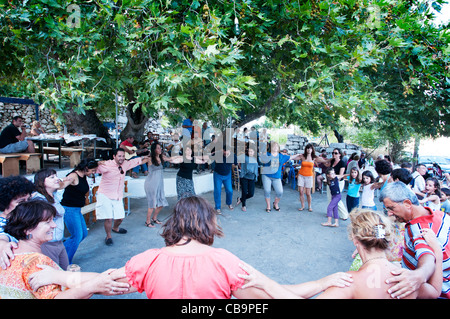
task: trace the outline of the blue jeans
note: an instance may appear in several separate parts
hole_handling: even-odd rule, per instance
[[[226,194],[226,205],[231,205],[232,203],[233,192],[232,185],[232,179],[231,172],[227,175],[226,176],[218,174],[219,173],[214,172],[213,174],[214,186],[214,193],[215,209],[221,209],[221,192],[222,184],[224,185]]]
[[[81,213],[81,207],[71,207],[63,206],[65,210],[64,220],[65,224],[71,235],[64,243],[69,259],[69,263],[73,263],[72,262],[73,257],[76,252],[78,247],[82,240],[86,237],[88,233],[86,224],[83,216]]]
[[[354,209],[352,208],[358,207],[359,205],[359,197],[355,197],[347,195],[346,199],[347,209],[349,213]]]
[[[133,168],[132,171],[136,173],[137,174],[139,173],[139,169],[140,167],[142,168],[142,172],[144,172],[148,171],[148,167],[146,163],[139,165]],[[129,158],[131,159],[138,158],[138,156],[133,156],[135,157]]]

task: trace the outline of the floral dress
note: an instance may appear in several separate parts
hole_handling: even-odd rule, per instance
[[[29,253],[24,253],[16,254],[14,259],[6,270],[0,269],[0,299],[54,299],[56,295],[62,291],[62,287],[58,285],[48,285],[41,287],[35,291],[33,291],[29,283],[29,279],[30,275],[41,270],[43,270],[36,265],[48,265],[56,269],[60,269],[60,267],[48,257],[40,253],[33,252]]]

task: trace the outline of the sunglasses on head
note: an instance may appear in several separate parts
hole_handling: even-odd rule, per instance
[[[118,168],[121,174],[124,174],[124,171],[122,167],[120,165]]]

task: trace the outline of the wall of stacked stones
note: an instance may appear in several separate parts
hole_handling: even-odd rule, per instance
[[[287,149],[289,154],[294,154],[303,153],[306,145],[309,143],[311,143],[315,149],[316,153],[319,154],[322,149],[326,150],[328,157],[331,157],[332,152],[336,147],[346,152],[348,156],[356,152],[360,155],[362,148],[357,145],[345,143],[330,143],[328,146],[320,145],[314,142],[309,142],[307,137],[300,136],[292,134],[287,134],[287,141],[285,147]]]
[[[33,120],[36,120],[36,105],[29,105],[10,103],[4,103],[0,102],[0,130],[10,124],[14,116],[19,115],[23,117],[25,123],[31,128]],[[41,124],[45,131],[49,133],[59,131],[52,116],[49,110],[39,110],[39,120]]]

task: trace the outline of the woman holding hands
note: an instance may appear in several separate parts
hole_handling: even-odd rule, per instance
[[[313,186],[314,170],[314,166],[321,163],[326,164],[330,163],[331,159],[325,159],[321,157],[316,155],[314,148],[311,144],[307,144],[303,154],[300,154],[299,159],[302,161],[300,170],[298,172],[298,188],[300,196],[301,208],[299,208],[299,211],[303,211],[305,207],[304,195],[306,194],[306,197],[308,205],[308,211],[312,212],[311,199],[311,191]]]

